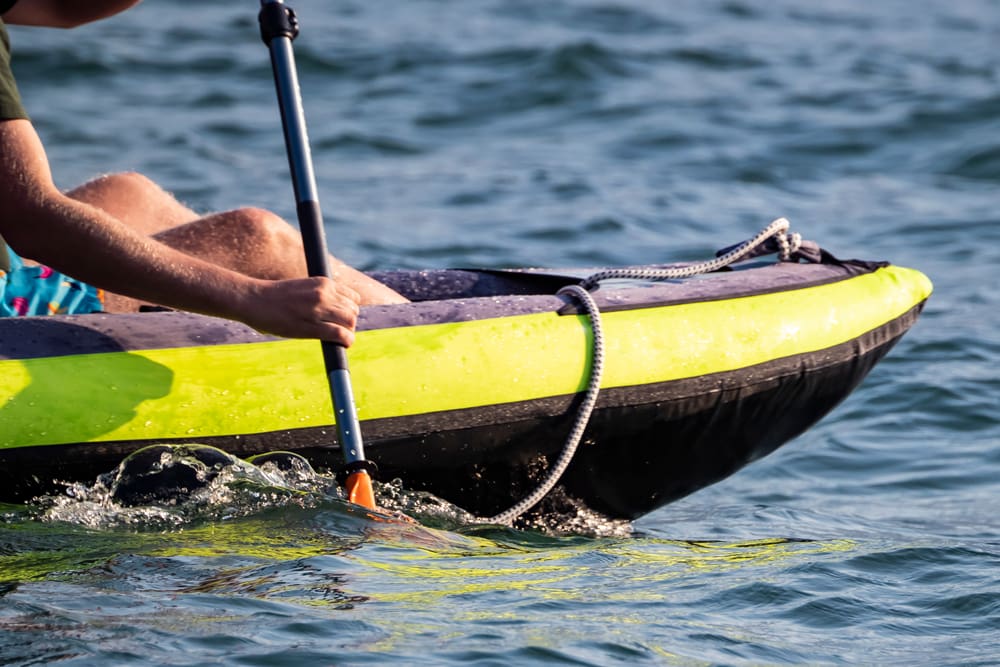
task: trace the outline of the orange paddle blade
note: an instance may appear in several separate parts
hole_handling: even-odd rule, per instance
[[[371,478],[366,470],[359,470],[352,473],[347,477],[346,486],[349,501],[369,509],[376,509]]]

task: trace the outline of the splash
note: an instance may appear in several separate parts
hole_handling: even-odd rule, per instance
[[[406,515],[427,526],[447,530],[455,530],[468,525],[477,523],[477,517],[461,508],[431,494],[426,492],[406,489],[402,480],[395,479],[388,482],[375,485],[376,501],[379,507],[391,512],[396,512]]]
[[[291,505],[311,507],[333,500],[342,500],[343,496],[334,477],[316,472],[303,457],[287,452],[272,452],[243,461],[219,449],[203,445],[154,445],[137,451],[122,461],[116,469],[99,477],[93,484],[74,483],[68,486],[62,495],[42,497],[38,502],[43,520],[68,522],[94,528],[129,527],[160,530],[180,527],[193,522],[225,520],[257,513],[270,508]]]
[[[214,447],[192,444],[187,445],[153,445],[134,452],[111,471],[98,477],[93,483],[70,483],[62,494],[42,497],[35,504],[42,520],[64,522],[92,528],[128,527],[138,530],[168,530],[182,528],[198,522],[224,521],[256,514],[274,508],[292,506],[311,508],[348,503],[334,475],[315,470],[303,456],[290,452],[271,452],[242,460]],[[623,537],[633,534],[630,522],[610,519],[590,509],[557,487],[535,508],[515,521],[512,528],[552,535],[576,535],[596,537]],[[487,521],[429,492],[407,489],[400,479],[374,484],[379,514],[385,517],[418,522],[426,527],[459,532],[481,529]]]
[[[556,486],[541,502],[538,506],[515,521],[514,526],[520,529],[536,531],[550,535],[576,535],[599,538],[623,538],[633,536],[635,531],[631,521],[611,518],[586,506],[583,502],[566,492],[562,486]]]
[[[511,528],[531,531],[553,536],[572,535],[591,537],[629,537],[635,533],[630,521],[610,518],[592,509],[557,486],[549,494],[539,505],[514,521]],[[401,480],[397,479],[376,486],[376,499],[380,507],[412,517],[427,526],[452,531],[466,531],[472,527],[477,532],[483,525],[489,525],[488,521],[427,492],[407,490]]]

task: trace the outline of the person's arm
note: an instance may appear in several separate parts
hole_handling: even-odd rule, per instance
[[[261,331],[287,337],[320,338],[349,346],[358,313],[359,294],[350,288],[326,278],[308,278],[280,281],[258,280],[187,255],[140,234],[104,212],[63,195],[53,183],[43,147],[29,120],[0,121],[0,234],[16,252],[86,282],[115,293],[172,307],[241,321]]]
[[[3,15],[3,20],[10,24],[29,25],[62,28],[70,28],[111,16],[138,4],[142,0],[20,0]]]

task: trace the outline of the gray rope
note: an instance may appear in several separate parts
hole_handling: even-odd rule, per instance
[[[543,499],[558,482],[573,458],[580,442],[598,398],[604,363],[604,341],[599,309],[590,293],[579,285],[569,285],[560,289],[556,294],[570,294],[581,302],[590,319],[593,338],[592,346],[593,354],[588,385],[576,419],[559,458],[549,471],[546,477],[531,494],[509,509],[486,520],[487,523],[507,525]]]
[[[632,268],[610,269],[593,274],[581,282],[581,286],[588,290],[605,280],[617,279],[644,280],[648,281],[678,279],[715,271],[734,263],[746,256],[772,236],[776,238],[779,245],[781,260],[788,260],[793,252],[797,251],[801,244],[801,237],[798,233],[788,234],[790,223],[786,218],[777,218],[754,237],[741,244],[729,252],[715,259],[688,266],[664,268],[650,268],[638,269]]]
[[[788,233],[790,224],[786,218],[777,218],[757,235],[716,259],[683,267],[632,269],[611,269],[592,274],[577,285],[568,285],[560,289],[556,294],[573,296],[580,301],[590,320],[593,337],[592,346],[593,351],[589,382],[575,421],[559,458],[549,471],[546,477],[531,494],[506,511],[486,519],[479,519],[483,523],[508,525],[539,502],[554,488],[574,457],[598,398],[604,363],[604,340],[599,308],[589,291],[605,280],[620,279],[653,281],[683,278],[719,270],[740,260],[773,236],[778,240],[780,258],[786,262],[801,246],[801,236],[797,233]]]

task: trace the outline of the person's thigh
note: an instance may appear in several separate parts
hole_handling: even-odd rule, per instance
[[[176,200],[174,196],[143,175],[132,172],[126,172],[101,176],[67,192],[67,196],[101,209],[143,234],[150,236],[162,231],[197,219],[199,215]]]

